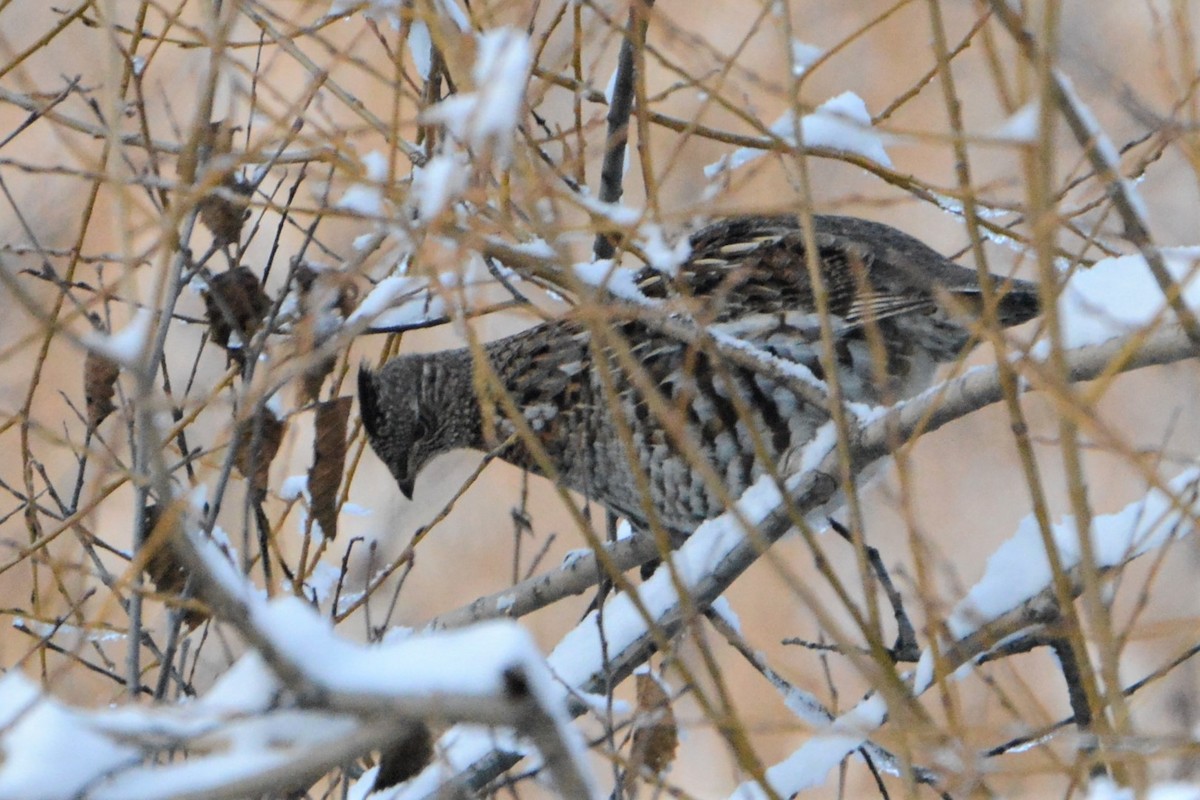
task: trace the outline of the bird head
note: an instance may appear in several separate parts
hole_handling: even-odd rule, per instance
[[[394,359],[377,374],[364,366],[360,368],[358,379],[362,418],[372,449],[387,466],[405,497],[411,501],[417,476],[427,463],[437,455],[454,447],[445,434],[446,418],[436,406],[427,400],[428,394],[423,389],[426,372],[421,356],[408,356]]]

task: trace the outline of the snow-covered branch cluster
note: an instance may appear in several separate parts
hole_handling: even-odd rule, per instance
[[[818,24],[784,1],[695,15],[678,4],[411,0],[337,0],[323,4],[181,2],[169,15],[153,3],[82,4],[21,25],[0,2],[0,194],[11,208],[0,236],[0,367],[0,608],[14,622],[0,650],[0,798],[212,798],[317,794],[414,798],[522,791],[530,779],[567,798],[632,797],[640,790],[774,799],[823,786],[847,759],[953,797],[979,790],[997,758],[1054,742],[1055,725],[1023,723],[1008,743],[981,748],[956,694],[991,661],[1046,645],[1055,655],[1080,741],[1058,767],[1065,782],[1091,774],[1090,798],[1120,798],[1165,746],[1134,724],[1122,700],[1190,655],[1129,681],[1123,653],[1162,581],[1145,583],[1128,627],[1117,632],[1112,611],[1124,577],[1171,567],[1200,520],[1200,484],[1186,403],[1155,449],[1126,435],[1136,420],[1110,416],[1101,399],[1118,374],[1192,360],[1200,347],[1200,246],[1163,247],[1151,236],[1169,202],[1151,193],[1156,165],[1175,159],[1174,182],[1188,176],[1194,57],[1162,82],[1179,95],[1160,111],[1079,60],[1076,40],[1059,49],[1058,6],[990,0],[952,43],[935,2],[928,32],[892,34],[905,4],[843,30],[852,4]],[[600,352],[632,377],[606,400],[654,394],[622,326],[787,393],[780,418],[811,407],[814,433],[686,538],[602,520],[596,500],[511,470],[515,432],[470,470],[444,454],[409,503],[367,444],[355,383],[395,356],[464,346],[473,359],[459,398],[515,407],[481,355],[498,335],[560,319],[599,332],[552,378],[574,377]],[[713,309],[744,285],[739,259],[772,236],[724,242],[701,258],[699,227],[727,215],[824,213],[885,218],[949,254],[953,236],[980,270],[971,357],[930,390],[892,406],[843,401],[839,364],[887,349],[865,322],[851,352],[820,314],[747,313],[730,320]],[[921,438],[996,404],[1003,408],[1003,456],[1015,456],[1024,490],[999,546],[981,544],[968,517],[940,553],[928,507],[956,509],[967,471],[937,458],[938,495],[921,494]],[[1044,318],[1028,339],[998,330],[986,274],[1036,269]],[[745,658],[795,732],[788,756],[766,763],[747,685],[727,683],[722,657]],[[688,361],[672,399],[710,383],[727,449],[752,402]],[[789,625],[816,629],[819,666],[784,667],[758,643]],[[788,587],[770,600],[768,628],[742,631],[737,593],[764,573]],[[903,521],[912,561],[889,573],[895,546],[865,509],[877,489]],[[724,785],[674,753],[701,726],[725,756]],[[632,409],[658,419],[656,447],[685,439],[693,406]],[[1113,459],[1142,496],[1105,495],[1090,450]],[[823,243],[809,236],[801,289],[818,309],[834,288],[813,277]],[[786,328],[812,359],[788,361],[771,337]],[[695,294],[684,280],[699,261],[719,278]],[[858,294],[875,298],[864,260],[847,266]],[[560,409],[543,401],[524,423],[554,426]],[[426,411],[409,432],[420,443],[443,423]],[[77,53],[104,54],[76,78],[62,78]],[[690,460],[711,487],[724,477],[704,459]],[[662,561],[641,583],[627,572]],[[586,613],[563,600],[592,593]],[[896,487],[874,478],[893,463]]]

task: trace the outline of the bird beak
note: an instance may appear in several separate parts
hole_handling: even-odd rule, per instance
[[[397,479],[397,482],[402,493],[410,502],[413,497],[413,493],[415,482],[414,478],[408,478],[404,479]]]

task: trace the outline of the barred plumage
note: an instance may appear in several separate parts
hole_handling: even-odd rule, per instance
[[[525,423],[517,425],[476,398],[473,358],[467,349],[395,358],[375,374],[363,368],[359,377],[362,412],[370,443],[410,499],[419,471],[436,455],[457,448],[489,449],[523,426],[533,431],[538,449],[519,438],[499,454],[506,461],[542,474],[547,463],[561,484],[582,493],[644,530],[654,518],[673,535],[686,536],[701,522],[725,511],[726,502],[810,440],[829,412],[776,373],[749,370],[696,341],[687,343],[636,315],[617,315],[610,324],[592,327],[571,318],[546,323],[485,346],[487,361]],[[838,380],[848,401],[894,402],[928,387],[936,364],[959,356],[971,336],[963,310],[981,304],[977,275],[893,227],[851,217],[814,216],[815,243],[835,340]],[[741,338],[822,378],[820,324],[799,221],[791,216],[732,218],[707,227],[691,237],[692,255],[673,278],[644,268],[636,281],[647,297],[678,301],[701,327]],[[1024,281],[1005,281],[995,315],[1003,326],[1024,322],[1038,313],[1037,287]],[[712,471],[698,469],[688,454],[702,458]],[[958,300],[953,311],[942,304],[948,296]]]

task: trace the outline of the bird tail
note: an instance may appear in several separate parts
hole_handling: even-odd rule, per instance
[[[996,308],[996,317],[1002,327],[1016,326],[1032,319],[1041,313],[1041,304],[1037,284],[1027,281],[1014,279],[1005,281],[996,277],[995,292],[1001,296]],[[954,289],[953,294],[976,307],[982,304],[982,296],[978,287]]]

